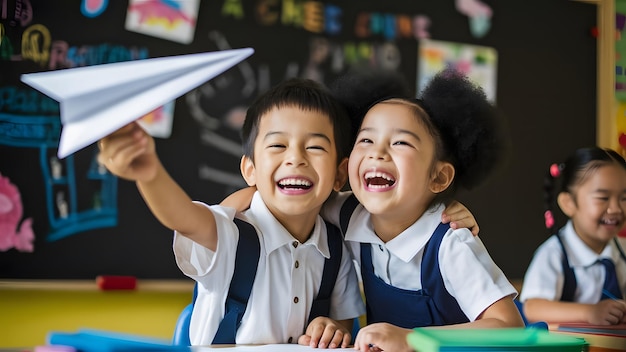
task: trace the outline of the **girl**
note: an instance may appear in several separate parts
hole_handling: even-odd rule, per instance
[[[578,322],[601,325],[617,324],[626,322],[626,304],[623,299],[626,288],[626,258],[616,238],[625,221],[626,195],[626,161],[614,150],[592,147],[579,149],[562,164],[553,164],[546,179],[546,225],[552,236],[537,249],[525,275],[521,297],[524,307],[524,313],[529,321],[545,321],[549,323]],[[561,210],[570,220],[557,232],[551,208],[555,183],[560,178],[561,183],[556,200]],[[604,285],[605,278],[614,281],[614,289]],[[608,270],[603,264],[603,259],[610,260]]]
[[[358,117],[359,107],[369,106],[360,124],[348,167],[352,194],[345,192],[335,196],[323,209],[323,215],[333,222],[341,224],[353,256],[360,266],[367,306],[368,325],[360,330],[355,341],[355,349],[366,351],[374,345],[383,350],[394,351],[411,350],[405,338],[413,327],[451,325],[462,327],[522,327],[523,322],[513,300],[517,293],[505,276],[492,260],[482,242],[466,228],[454,230],[440,222],[443,209],[459,188],[470,188],[481,182],[500,160],[503,137],[498,131],[495,111],[481,89],[454,70],[445,70],[434,77],[418,99],[400,96],[383,98],[372,105],[356,102],[350,112]],[[347,91],[345,86],[334,91]]]

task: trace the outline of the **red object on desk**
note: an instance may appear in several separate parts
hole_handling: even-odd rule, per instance
[[[136,287],[136,278],[133,276],[125,276],[105,275],[101,275],[96,277],[96,283],[98,287],[102,290],[134,290]]]

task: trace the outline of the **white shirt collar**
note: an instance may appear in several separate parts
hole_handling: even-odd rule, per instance
[[[568,258],[571,266],[587,267],[596,264],[599,259],[604,258],[612,259],[615,264],[619,259],[620,255],[612,240],[609,243],[599,255],[589,248],[576,233],[573,227],[573,223],[570,219],[563,228],[561,232],[564,238],[566,244],[564,245],[575,255],[569,255]]]
[[[371,216],[361,204],[355,210],[344,238],[348,241],[363,243],[370,243],[384,246],[390,252],[406,263],[410,262],[425,245],[441,221],[441,215],[445,207],[442,205],[435,206],[429,209],[413,224],[391,241],[384,243],[375,233],[372,226]]]
[[[441,222],[441,215],[445,207],[442,205],[435,205],[427,210],[419,219],[394,239],[386,243],[387,249],[397,257],[407,263],[411,261],[423,248],[432,236],[436,228]]]
[[[253,220],[261,232],[265,247],[268,255],[273,251],[284,246],[293,246],[293,242],[298,242],[273,215],[269,210],[263,200],[258,191],[253,195],[250,207],[244,214]],[[317,216],[316,222],[310,238],[306,241],[304,245],[313,245],[325,258],[329,258],[330,254],[326,239],[322,240],[322,233],[326,236],[326,229],[323,221],[321,217]]]

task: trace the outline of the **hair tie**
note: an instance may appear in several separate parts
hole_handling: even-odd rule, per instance
[[[550,166],[550,173],[553,178],[556,178],[560,176],[561,172],[561,168],[559,164],[555,163]]]
[[[551,211],[550,210],[546,210],[544,214],[546,228],[551,229],[554,225],[554,219]]]

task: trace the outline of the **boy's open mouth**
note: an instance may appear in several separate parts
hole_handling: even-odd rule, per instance
[[[302,178],[285,178],[278,181],[278,187],[282,189],[289,190],[309,190],[312,186],[312,182],[306,179]]]
[[[621,223],[622,222],[618,219],[608,219],[604,218],[600,220],[600,222],[601,224],[606,225],[615,226]]]

